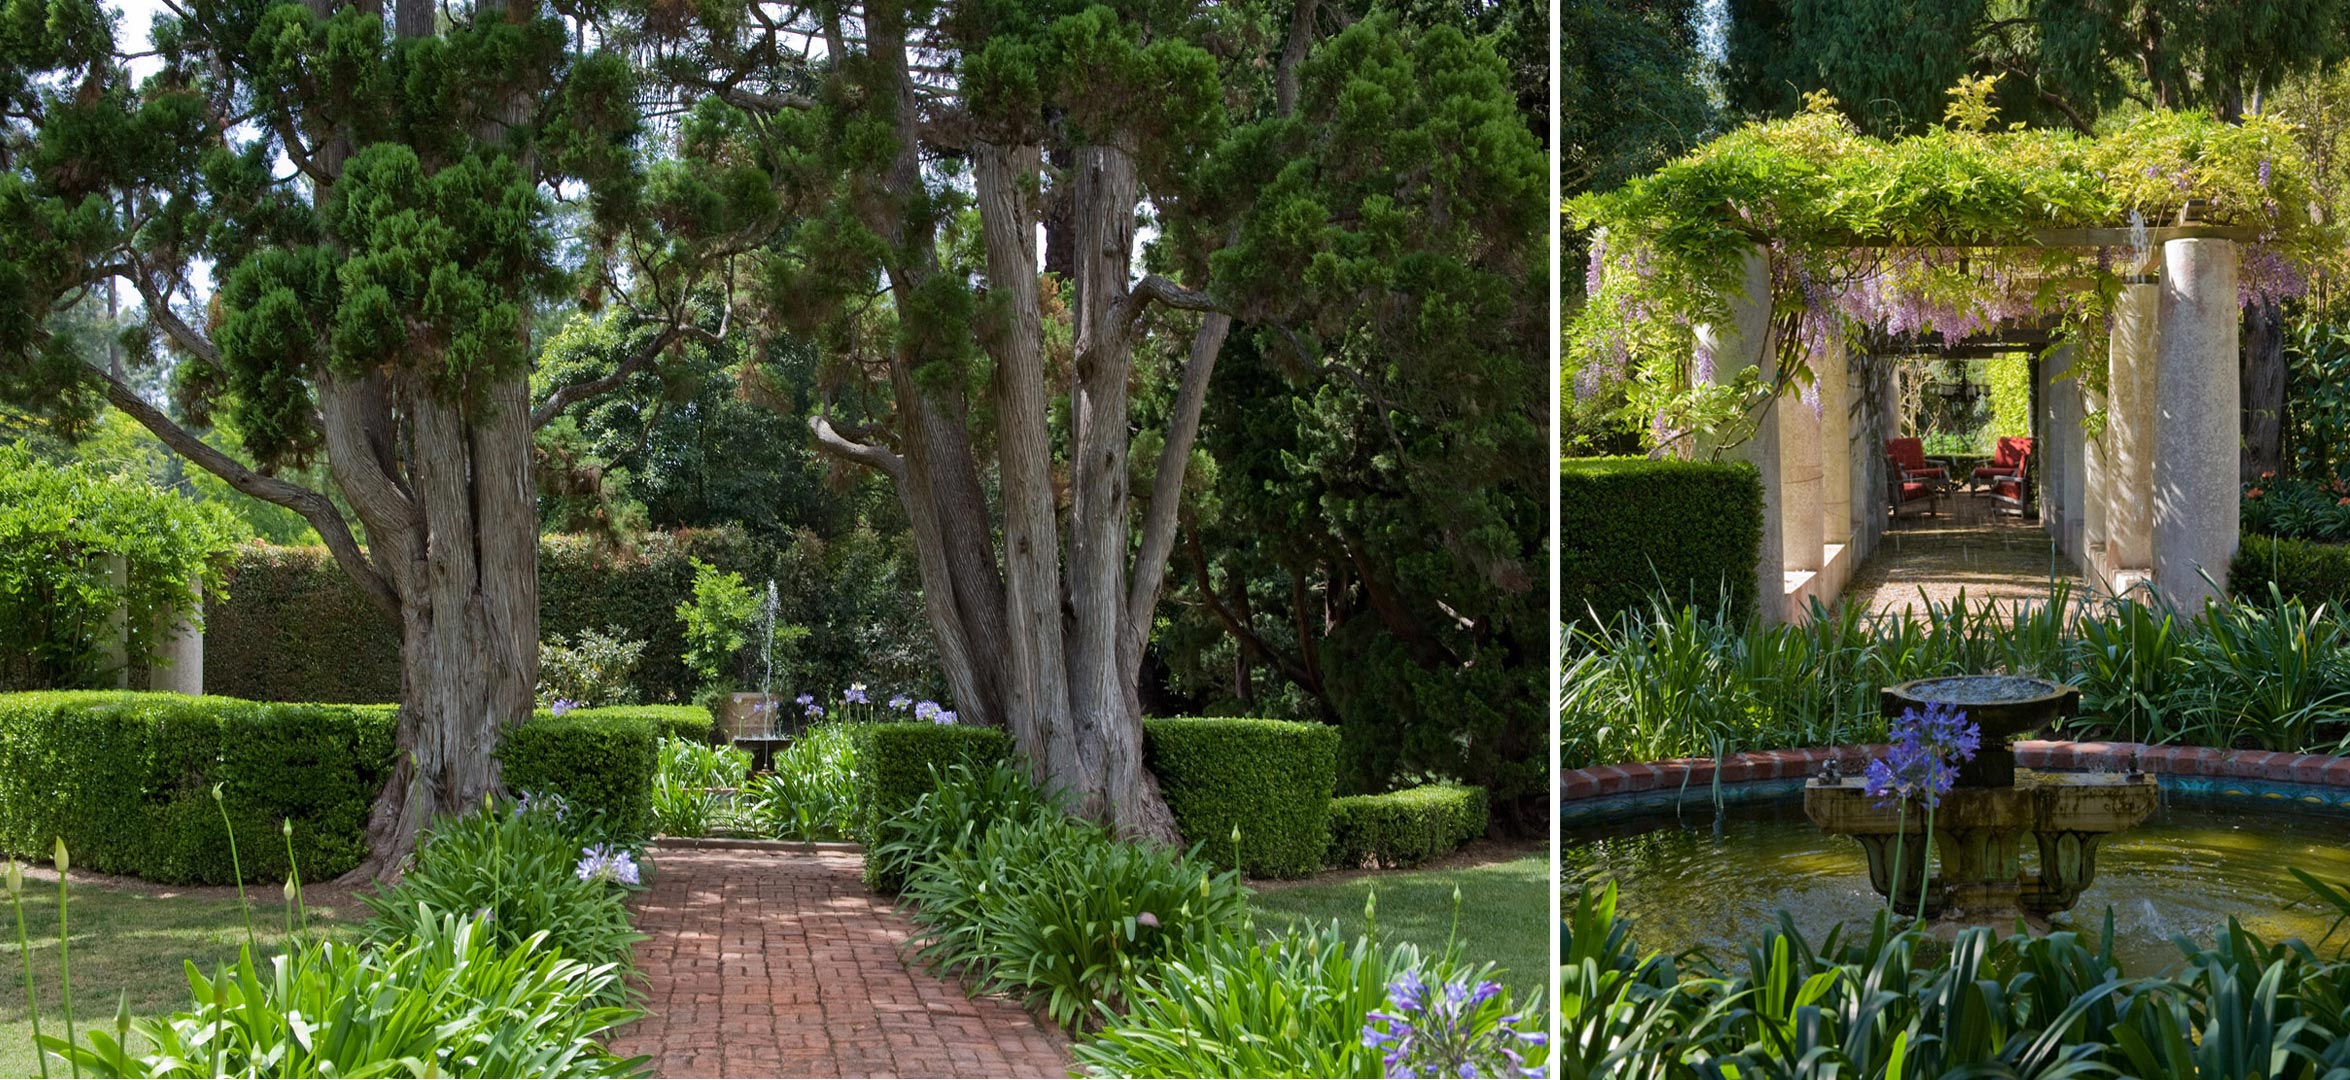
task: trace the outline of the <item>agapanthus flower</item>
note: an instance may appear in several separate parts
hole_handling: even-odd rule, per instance
[[[894,711],[904,711],[912,704],[912,699],[904,694],[899,694],[892,697],[887,703],[887,707]]]
[[[813,703],[814,699],[812,694],[807,693],[803,693],[794,698],[795,704],[805,707]]]
[[[811,719],[820,719],[826,715],[826,711],[822,705],[809,704],[806,708],[806,716]]]
[[[941,725],[952,725],[958,723],[959,718],[956,712],[952,710],[940,709],[933,716],[933,723]]]
[[[617,883],[632,886],[640,884],[640,869],[628,850],[599,844],[584,849],[576,868],[577,878],[584,882]]]
[[[1548,1045],[1538,1026],[1524,1027],[1526,1017],[1506,1011],[1497,1001],[1504,989],[1491,980],[1449,979],[1434,992],[1416,971],[1408,969],[1388,985],[1387,1008],[1368,1012],[1361,1036],[1363,1046],[1383,1050],[1384,1074],[1389,1077],[1483,1076],[1534,1077],[1545,1075],[1540,1061],[1528,1064],[1525,1051]]]
[[[552,792],[523,792],[517,798],[512,812],[516,817],[535,812],[550,813],[557,822],[564,821],[570,809],[568,802],[560,794]]]
[[[852,685],[842,696],[844,703],[863,705],[870,704],[866,684],[860,682]]]
[[[1950,705],[1931,703],[1922,713],[1914,708],[1906,710],[1892,725],[1892,743],[1886,757],[1870,761],[1864,776],[1866,793],[1879,799],[1880,807],[1915,800],[1930,808],[1938,806],[1940,796],[1951,789],[1958,772],[1958,762],[1972,760],[1980,746],[1980,726],[1967,721],[1964,712]]]
[[[934,701],[924,700],[914,706],[914,715],[918,720],[935,721],[941,707]]]
[[[576,708],[580,707],[581,703],[567,698],[558,698],[549,705],[551,713],[556,716],[562,716]]]

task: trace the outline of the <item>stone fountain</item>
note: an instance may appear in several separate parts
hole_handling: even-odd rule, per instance
[[[1863,778],[1831,774],[1810,780],[1805,789],[1805,814],[1822,831],[1854,837],[1866,852],[1872,887],[1907,911],[1916,910],[1922,894],[1927,915],[1972,924],[2012,924],[2019,916],[2036,927],[2075,903],[2094,878],[2096,849],[2105,836],[2142,823],[2159,805],[2159,789],[2154,778],[2132,767],[2126,772],[2054,773],[2017,769],[2011,741],[2076,712],[2079,690],[2043,679],[2015,676],[1954,676],[1916,681],[1883,689],[1880,708],[1889,719],[1934,703],[1958,709],[1981,730],[1981,745],[1973,759],[1961,764],[1957,777],[1933,813],[1934,849],[1941,871],[1931,874],[1923,857],[1927,815],[1915,804],[1905,814],[1866,792]],[[2039,873],[2026,874],[2021,859],[2027,841],[2037,849]],[[1901,882],[1893,881],[1896,838],[1901,837]]]

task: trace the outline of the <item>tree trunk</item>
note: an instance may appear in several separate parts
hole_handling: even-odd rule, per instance
[[[2256,481],[2264,473],[2281,473],[2284,467],[2282,433],[2286,377],[2281,306],[2270,300],[2257,300],[2246,307],[2243,318],[2241,383],[2242,407],[2242,437],[2241,478],[2246,482]]]
[[[531,433],[526,383],[517,375],[494,384],[469,408],[441,402],[419,388],[403,395],[411,450],[406,498],[381,475],[377,460],[348,461],[330,447],[330,461],[347,490],[374,490],[382,500],[352,499],[369,529],[372,556],[392,572],[402,629],[402,702],[395,732],[395,767],[370,816],[368,859],[343,879],[350,882],[397,877],[421,830],[441,816],[465,813],[499,788],[496,752],[502,732],[532,714],[538,662],[537,516],[530,466]],[[349,390],[325,395],[331,414],[353,403]],[[345,452],[360,444],[346,425]]]

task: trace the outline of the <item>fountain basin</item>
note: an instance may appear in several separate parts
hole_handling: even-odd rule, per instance
[[[1922,712],[1935,704],[1960,710],[1981,732],[1981,745],[1974,759],[1961,763],[1955,785],[1965,788],[1999,788],[2013,785],[2016,765],[2011,741],[2076,714],[2081,693],[2074,687],[2035,677],[2006,675],[1963,675],[1926,678],[1881,689],[1881,713],[1890,721],[1913,709]]]

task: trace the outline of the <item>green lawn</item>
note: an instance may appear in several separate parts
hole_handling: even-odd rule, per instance
[[[1301,918],[1323,926],[1335,917],[1349,934],[1361,933],[1366,895],[1377,890],[1377,920],[1383,941],[1413,943],[1432,953],[1443,949],[1454,927],[1454,887],[1461,895],[1458,932],[1464,958],[1503,966],[1510,985],[1528,991],[1544,985],[1548,968],[1551,875],[1548,856],[1538,853],[1481,863],[1411,871],[1332,874],[1295,883],[1258,883],[1257,907],[1267,928],[1279,928]]]
[[[120,995],[126,992],[133,1016],[168,1013],[187,1007],[190,994],[182,962],[192,959],[205,970],[234,961],[246,938],[246,923],[237,900],[201,896],[158,896],[86,885],[74,885],[69,900],[74,1010],[78,1029],[111,1025]],[[0,1076],[29,1077],[38,1074],[25,998],[24,956],[19,949],[14,912],[0,893]],[[43,1035],[63,1035],[64,1020],[59,983],[55,883],[27,879],[25,912]],[[254,892],[253,928],[266,955],[284,939],[284,912],[279,888],[261,887]],[[351,938],[354,929],[311,910],[311,930]]]

